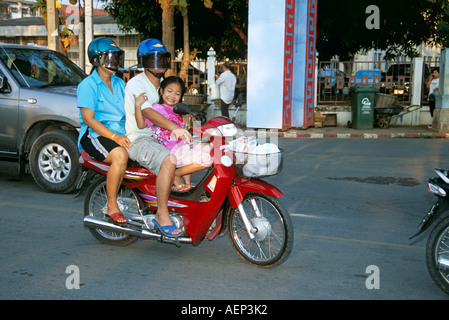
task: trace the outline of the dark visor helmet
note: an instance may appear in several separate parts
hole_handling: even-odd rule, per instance
[[[88,55],[90,63],[94,66],[102,66],[112,70],[116,71],[120,68],[124,68],[124,58],[125,54],[123,50],[120,49],[114,41],[108,38],[101,37],[95,39],[89,44],[88,51]]]
[[[146,69],[150,69],[164,71],[171,68],[171,54],[167,50],[163,43],[156,39],[149,39],[142,41],[137,50],[137,56],[139,67],[142,67]]]

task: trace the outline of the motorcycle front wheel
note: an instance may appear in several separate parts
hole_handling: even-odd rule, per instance
[[[238,208],[230,208],[228,214],[228,230],[231,242],[235,250],[244,260],[253,265],[264,267],[273,267],[279,265],[285,261],[292,250],[294,234],[293,227],[290,216],[277,198],[261,194],[247,194],[242,202],[243,208],[247,216],[253,227],[257,230],[254,234],[254,239],[251,239],[246,229]]]
[[[107,212],[107,203],[106,178],[101,176],[94,180],[88,189],[84,204],[84,215],[94,217],[98,219],[105,219],[105,215]],[[89,228],[90,231],[95,238],[104,244],[120,246],[125,246],[135,242],[138,238],[134,236],[107,230],[103,230],[100,228]],[[138,200],[133,192],[127,187],[122,185],[119,190],[117,197],[117,201],[120,209],[123,214],[128,217],[138,212]]]
[[[447,294],[449,295],[449,217],[447,217],[438,223],[432,231],[427,242],[426,257],[427,267],[431,277],[438,287]]]

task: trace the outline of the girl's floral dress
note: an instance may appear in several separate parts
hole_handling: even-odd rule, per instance
[[[212,162],[210,154],[210,146],[199,143],[195,143],[185,144],[183,140],[179,140],[174,136],[170,130],[164,129],[153,124],[149,119],[145,118],[148,127],[152,128],[154,138],[156,138],[159,142],[176,156],[177,160],[177,167],[181,167],[193,163],[206,167],[210,166]],[[182,117],[174,112],[172,107],[164,104],[153,104],[153,109],[161,113],[164,117],[180,127],[184,128],[184,123]]]

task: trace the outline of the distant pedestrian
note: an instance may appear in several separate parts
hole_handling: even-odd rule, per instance
[[[236,79],[235,75],[231,71],[231,66],[229,62],[225,62],[223,66],[223,73],[219,77],[215,83],[220,86],[221,111],[222,115],[229,118],[229,113],[228,109],[229,105],[232,101],[235,93]]]
[[[439,89],[439,72],[438,68],[433,68],[429,80],[427,84],[427,88],[429,88],[429,94],[428,98],[429,104],[430,114],[433,119],[434,108],[435,110],[436,98],[437,93],[438,95]],[[432,125],[429,125],[429,128],[432,128]]]

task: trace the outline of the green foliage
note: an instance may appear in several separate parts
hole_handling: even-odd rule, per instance
[[[162,10],[158,1],[138,0],[108,0],[104,8],[117,22],[122,31],[128,32],[134,29],[140,34],[142,39],[149,38],[161,38],[161,24]]]
[[[434,0],[435,4],[436,5],[440,7],[443,12],[441,19],[437,25],[437,29],[436,36],[438,42],[442,44],[442,46],[446,48],[449,47],[449,5],[448,1],[440,0]]]
[[[349,60],[357,52],[361,50],[379,49],[386,50],[388,60],[402,54],[412,57],[418,55],[414,47],[424,43],[429,44],[441,43],[437,33],[437,25],[444,13],[442,7],[431,0],[375,0],[345,0],[343,5],[341,1],[329,0],[318,0],[317,48],[320,60],[329,60],[332,56],[337,55],[343,60]],[[379,9],[380,17],[380,29],[366,29],[366,20],[370,14],[365,13],[366,8],[374,3]]]
[[[219,58],[242,59],[246,58],[247,45],[246,41],[248,14],[248,0],[233,0],[229,1],[223,0],[172,0],[177,9],[175,15],[175,48],[183,48],[182,16],[187,13],[188,7],[190,42],[190,47],[199,49],[198,57],[206,58],[209,47],[214,47]],[[123,31],[128,31],[135,29],[143,39],[152,37],[161,39],[162,31],[162,0],[108,0],[105,8],[117,22]]]

